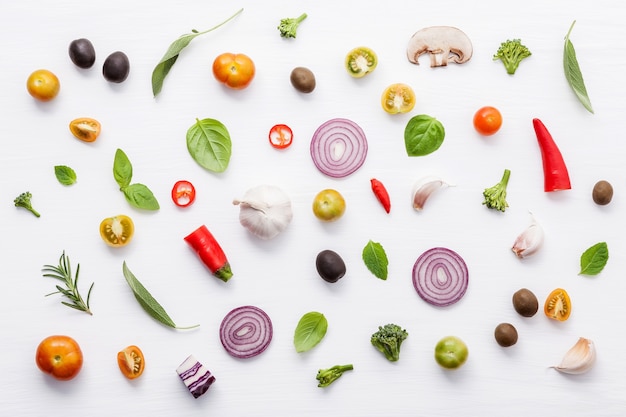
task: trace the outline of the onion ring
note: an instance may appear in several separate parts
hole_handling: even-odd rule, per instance
[[[310,146],[311,156],[315,165],[319,171],[328,176],[336,178],[343,178],[353,173],[362,166],[366,158],[368,149],[368,145],[366,137],[362,129],[354,122],[350,120],[341,118],[337,118],[329,120],[321,125],[313,134]]]
[[[238,358],[245,359],[256,356],[263,352],[269,345],[272,339],[273,333],[273,328],[272,323],[269,317],[264,311],[257,307],[253,306],[241,306],[230,311],[224,318],[220,327],[220,340],[226,351],[231,355]]]
[[[462,257],[457,253],[451,249],[440,247],[435,247],[426,251],[419,256],[413,268],[413,285],[419,296],[425,301],[433,305],[440,307],[447,306],[455,303],[461,299],[467,290],[469,278],[468,268]]]

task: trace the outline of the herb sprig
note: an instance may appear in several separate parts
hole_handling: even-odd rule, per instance
[[[65,284],[65,289],[60,285],[56,285],[57,291],[46,295],[47,296],[60,293],[69,299],[71,302],[61,301],[64,305],[87,313],[92,315],[89,304],[90,298],[94,283],[91,284],[88,292],[86,302],[82,297],[78,288],[78,283],[80,264],[77,264],[76,273],[73,278],[70,260],[63,250],[58,266],[48,265],[44,265],[42,271],[44,277],[48,277],[60,280]]]
[[[158,201],[150,189],[143,184],[137,183],[131,183],[133,172],[132,164],[127,156],[121,149],[117,149],[114,159],[113,170],[114,179],[118,184],[128,203],[137,208],[146,210],[155,211],[160,209]]]
[[[578,99],[590,113],[594,113],[585,85],[581,70],[580,69],[576,55],[575,49],[569,38],[572,30],[576,21],[573,21],[565,38],[564,53],[563,57],[565,76],[570,86],[576,95]]]

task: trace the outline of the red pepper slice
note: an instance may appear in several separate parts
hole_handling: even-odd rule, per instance
[[[382,205],[386,212],[389,213],[391,207],[390,198],[388,192],[382,182],[376,179],[372,178],[371,183],[372,190],[379,201]]]
[[[548,192],[571,189],[571,185],[568,171],[560,151],[546,127],[539,119],[535,118],[533,124],[541,152],[544,172],[544,191]]]
[[[171,195],[174,203],[179,207],[186,207],[190,205],[194,202],[196,194],[195,188],[191,182],[184,180],[180,180],[175,183],[172,189]]]
[[[184,239],[193,249],[198,255],[202,261],[216,277],[226,282],[231,278],[233,274],[229,263],[224,252],[219,244],[205,225],[202,225],[193,232],[184,238]]]
[[[277,124],[270,129],[269,135],[269,139],[270,143],[274,148],[281,149],[287,148],[291,145],[293,138],[293,133],[290,127],[286,125],[282,124]]]

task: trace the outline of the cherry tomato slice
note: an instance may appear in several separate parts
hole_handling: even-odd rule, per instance
[[[552,319],[560,321],[564,321],[568,319],[571,313],[571,301],[567,292],[561,288],[557,288],[550,293],[545,302],[544,309],[546,316]]]
[[[123,375],[129,379],[134,379],[139,377],[143,373],[145,366],[145,359],[141,350],[137,346],[131,345],[118,352],[117,357],[118,366]]]
[[[363,77],[374,70],[377,66],[378,62],[378,58],[375,52],[371,49],[367,47],[362,46],[353,49],[346,55],[345,64],[346,69],[351,76],[355,78],[359,78]]]
[[[269,139],[270,143],[274,148],[281,149],[287,148],[291,145],[293,138],[293,133],[290,127],[286,125],[282,124],[277,124],[270,129],[269,135]]]
[[[85,142],[94,142],[98,137],[101,131],[101,124],[97,120],[90,118],[80,118],[70,121],[69,128],[71,132],[76,138]]]
[[[104,219],[100,225],[100,233],[101,237],[106,244],[112,247],[123,247],[130,243],[134,234],[134,224],[131,218],[128,216],[121,214],[116,216]]]
[[[191,182],[184,180],[180,180],[175,183],[172,189],[171,195],[173,201],[176,206],[181,207],[186,207],[192,204],[195,200],[196,193],[195,188]]]
[[[389,86],[385,89],[381,97],[381,103],[382,107],[387,113],[391,114],[406,113],[410,111],[414,108],[416,101],[415,93],[411,87],[402,83],[397,83]]]

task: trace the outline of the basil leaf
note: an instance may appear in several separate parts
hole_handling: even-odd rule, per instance
[[[154,211],[160,208],[159,204],[156,198],[148,187],[139,183],[131,184],[121,189],[127,201],[133,206],[140,209],[150,210]]]
[[[607,242],[600,242],[590,247],[581,255],[580,262],[580,275],[597,275],[603,270],[608,261],[609,255]]]
[[[189,128],[186,138],[188,151],[192,157],[199,165],[208,170],[215,172],[224,172],[228,166],[232,150],[232,142],[227,128],[220,122],[214,119],[207,118],[202,120],[196,119],[196,123]]]
[[[294,333],[294,345],[297,352],[305,352],[311,349],[319,343],[324,337],[327,331],[328,324],[327,320],[323,314],[318,312],[309,312],[302,316],[302,317],[298,323]]]
[[[75,183],[77,178],[75,171],[70,167],[62,165],[58,165],[54,167],[55,175],[60,184],[67,185],[71,185]]]
[[[577,59],[575,50],[573,45],[569,38],[571,32],[576,21],[574,21],[571,26],[565,38],[563,61],[564,66],[565,76],[570,86],[576,95],[578,99],[589,112],[594,113],[585,85],[584,81]]]
[[[126,154],[120,149],[117,149],[115,155],[113,169],[113,173],[115,180],[120,187],[121,188],[127,187],[130,183],[132,178],[132,165]]]
[[[445,130],[442,124],[436,119],[427,115],[418,115],[411,118],[407,124],[404,133],[405,145],[408,156],[423,156],[431,153],[439,149],[445,138]]]
[[[386,280],[388,275],[388,259],[385,251],[383,247],[380,243],[369,240],[362,252],[362,257],[365,264],[370,271],[379,279]]]

